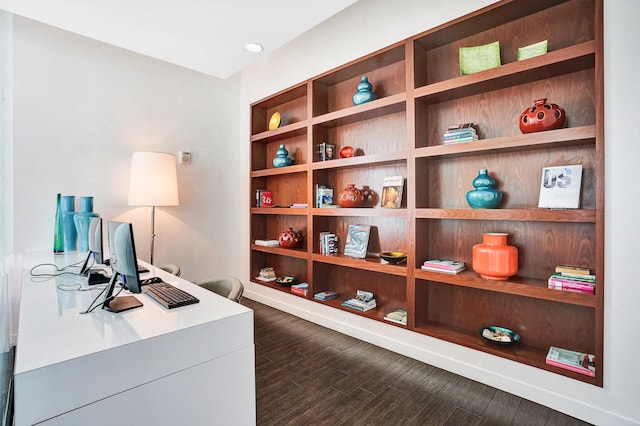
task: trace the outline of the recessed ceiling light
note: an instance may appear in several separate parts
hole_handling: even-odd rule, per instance
[[[252,42],[246,44],[245,47],[246,50],[252,53],[258,53],[262,52],[263,48],[263,46],[257,43]]]

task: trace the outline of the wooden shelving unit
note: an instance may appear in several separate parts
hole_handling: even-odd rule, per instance
[[[602,387],[603,341],[604,183],[602,0],[502,1],[349,63],[251,105],[251,276],[256,277],[264,266],[273,266],[278,275],[293,275],[309,284],[308,300],[317,292],[332,289],[349,298],[358,288],[375,292],[378,308],[364,313],[349,311],[381,322],[386,313],[400,307],[408,310],[408,324],[404,328],[596,385]],[[519,251],[519,274],[507,281],[484,280],[472,270],[472,246],[481,242],[482,232],[506,232]],[[537,208],[541,168],[567,164],[583,164],[581,209],[553,210]],[[518,116],[537,99],[545,97],[566,109],[569,122],[563,129],[522,135],[518,127]],[[319,233],[326,230],[338,235],[341,254],[350,224],[372,225],[367,259],[320,255]],[[597,272],[596,296],[548,289],[546,282],[557,264],[588,266]],[[370,190],[378,197],[358,209],[315,209],[315,187],[320,184],[334,188],[334,197],[350,183]],[[458,48],[500,41],[502,66],[469,75],[459,75]],[[546,365],[545,356],[550,345],[596,354],[598,361],[595,379]],[[464,198],[480,168],[488,168],[504,197],[498,209],[471,209]],[[384,176],[405,175],[405,198],[400,209],[382,209],[379,202]],[[498,324],[520,333],[521,343],[507,347],[490,345],[479,336],[479,327]],[[476,122],[480,141],[444,146],[441,137],[449,124]],[[253,245],[254,239],[274,239],[289,226],[303,234],[303,245],[293,250]],[[422,262],[429,258],[450,258],[466,262],[467,270],[454,276],[419,270]],[[316,145],[324,143],[357,148],[356,157],[321,162]],[[367,75],[379,99],[355,107],[350,100],[361,77]],[[517,48],[547,39],[549,53],[517,62]],[[406,264],[386,265],[374,254],[384,251],[407,251]],[[271,163],[280,144],[285,145],[295,164],[275,169]],[[275,208],[255,208],[255,190],[272,190]],[[269,119],[275,111],[283,115],[283,126],[268,131]],[[256,280],[253,281],[289,293],[289,288]],[[318,303],[344,310],[339,300]],[[308,208],[294,210],[285,206],[307,202]]]

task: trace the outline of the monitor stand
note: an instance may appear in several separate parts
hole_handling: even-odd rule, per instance
[[[143,306],[143,303],[133,296],[123,296],[114,298],[108,302],[103,305],[103,309],[115,313],[117,313],[132,309]]]

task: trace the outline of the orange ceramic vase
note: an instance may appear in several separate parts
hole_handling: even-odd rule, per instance
[[[506,280],[510,277],[517,274],[518,270],[518,252],[516,247],[507,245],[507,233],[484,233],[482,244],[478,244],[473,247],[473,270],[478,273],[484,278],[496,280]]]

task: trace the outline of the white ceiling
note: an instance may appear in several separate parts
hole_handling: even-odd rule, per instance
[[[224,79],[235,73],[352,4],[358,0],[234,0],[230,1],[210,0],[0,0],[0,9],[78,34],[155,58]],[[264,51],[258,55],[246,51],[243,46],[249,42],[257,42],[264,46]]]

